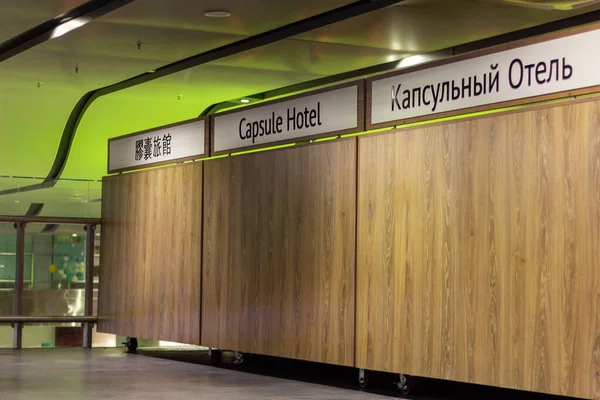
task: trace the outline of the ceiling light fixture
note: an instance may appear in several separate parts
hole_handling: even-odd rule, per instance
[[[72,236],[73,237],[75,238],[79,236],[75,233],[73,233]]]
[[[250,103],[250,100],[245,98],[244,98],[240,100],[240,102],[245,104]]]
[[[451,50],[442,50],[430,53],[413,55],[402,59],[398,61],[395,68],[397,69],[406,68],[438,60],[444,58],[449,57],[453,55]]]
[[[223,18],[230,17],[231,13],[229,11],[223,10],[209,10],[204,12],[204,16],[211,18]]]
[[[76,18],[67,21],[63,23],[57,27],[52,31],[51,37],[52,39],[57,38],[65,34],[86,24],[90,20],[85,18]]]

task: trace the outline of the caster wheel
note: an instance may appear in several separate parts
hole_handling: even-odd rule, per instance
[[[237,364],[238,365],[244,363],[244,357],[243,353],[235,351],[235,357],[233,361],[233,364]]]
[[[133,338],[127,337],[126,342],[123,343],[127,349],[129,353],[135,353],[138,347],[138,342],[136,338]]]
[[[402,385],[399,383],[397,383],[397,386],[400,391],[404,394],[406,395],[409,394],[410,390],[409,390],[408,386],[404,385]]]
[[[362,388],[366,388],[368,385],[369,380],[368,379],[368,375],[366,370],[360,369],[359,372],[359,380],[358,378],[359,386]]]
[[[409,393],[408,380],[406,376],[401,374],[399,376],[399,382],[395,382],[395,384],[400,391],[405,395]]]
[[[222,354],[221,350],[215,350],[211,349],[210,351],[209,349],[209,361],[212,366],[216,367],[220,365],[222,360]]]

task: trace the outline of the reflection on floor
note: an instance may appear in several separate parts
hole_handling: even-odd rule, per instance
[[[260,375],[196,364],[140,355],[124,354],[122,349],[97,349],[86,351],[82,349],[19,350],[0,350],[0,400],[45,400],[49,399],[64,400],[129,399],[133,400],[176,399],[230,400],[239,399],[268,399],[273,400],[296,399],[348,400],[357,399],[390,399],[386,397],[346,389]]]
[[[242,364],[231,363],[235,358],[233,352],[224,352],[219,367],[211,366],[206,349],[188,347],[181,349],[138,349],[138,354],[126,354],[122,348],[84,350],[80,348],[64,349],[30,349],[18,351],[0,348],[0,400],[87,400],[112,399],[151,400],[155,399],[250,400],[320,399],[327,400],[399,399],[403,396],[394,383],[398,380],[398,375],[369,372],[369,388],[359,391],[357,369],[271,357],[246,355]],[[409,377],[410,398],[422,400],[505,399],[518,400],[566,400],[567,398],[453,382]]]

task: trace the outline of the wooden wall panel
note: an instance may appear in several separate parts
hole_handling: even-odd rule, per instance
[[[99,331],[133,337],[199,344],[200,318],[200,289],[202,201],[202,163],[191,163],[178,166],[144,171],[105,178],[103,182],[101,262],[99,280]]]
[[[356,139],[348,139],[307,146],[226,158],[207,162],[205,168],[205,205],[203,275],[202,344],[219,348],[345,365],[354,365]]]
[[[359,138],[357,270],[357,367],[588,398],[600,398],[600,101],[594,100]]]

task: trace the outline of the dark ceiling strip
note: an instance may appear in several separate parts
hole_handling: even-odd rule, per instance
[[[72,20],[83,18],[88,22],[98,18],[136,0],[91,0],[61,15],[34,27],[0,44],[0,62],[12,57],[29,49],[53,38],[55,30],[63,24]]]
[[[393,70],[397,67],[399,60],[389,62],[324,77],[291,85],[242,97],[244,98],[265,100],[276,97],[287,95],[317,88],[321,88],[328,85],[337,84],[347,81],[353,80]],[[202,117],[215,114],[223,109],[240,106],[240,103],[233,101],[227,101],[213,104],[205,109],[199,116]],[[454,54],[453,48],[433,52],[428,54],[443,56],[450,56]]]
[[[25,215],[28,216],[39,216],[44,206],[44,203],[31,203],[29,208]],[[48,228],[49,230],[47,231],[51,231],[52,227],[51,225],[47,225],[43,228],[42,232],[45,232]],[[59,227],[58,226],[57,224],[55,229],[54,227],[54,231],[55,230]]]
[[[230,56],[234,55],[305,33],[393,5],[404,2],[406,0],[361,0],[350,4],[262,33],[238,41],[161,67],[150,73],[144,73],[116,84],[105,87],[96,91],[97,95],[94,99],[98,97],[145,83]]]
[[[57,224],[46,224],[42,230],[41,229],[41,233],[52,233],[56,231],[59,227],[61,225]]]
[[[447,52],[452,55],[457,55],[519,40],[530,37],[596,22],[600,20],[600,10],[560,20],[480,40],[434,52],[439,53]],[[287,95],[349,80],[357,79],[375,74],[389,71],[395,69],[398,61],[392,61],[356,70],[303,82],[272,90],[245,96],[242,98],[259,99],[264,100],[275,97]],[[240,105],[235,100],[212,104],[201,113],[200,117],[216,114],[221,110]]]
[[[71,113],[64,129],[54,162],[43,184],[50,188],[55,185],[65,166],[73,139],[80,122],[89,106],[99,97],[145,83],[207,63],[273,43],[294,36],[371,12],[405,1],[406,0],[361,0],[275,29],[187,58],[167,65],[157,69],[152,73],[144,73],[129,79],[86,93],[79,101]],[[0,195],[41,189],[40,185],[33,185],[0,191]]]
[[[456,54],[461,54],[506,43],[544,34],[558,31],[599,21],[600,19],[600,10],[570,17],[540,25],[489,38],[483,39],[455,47]]]
[[[360,69],[303,82],[276,89],[241,97],[245,98],[267,100],[267,99],[299,92],[342,82],[348,80],[357,79],[369,75],[393,70],[398,65],[398,60]],[[233,101],[224,101],[226,102],[215,103],[206,108],[199,116],[202,117],[215,114],[224,109],[236,106],[240,106],[240,103]]]
[[[44,203],[31,203],[29,208],[25,215],[28,216],[38,216],[41,212],[44,206]]]

